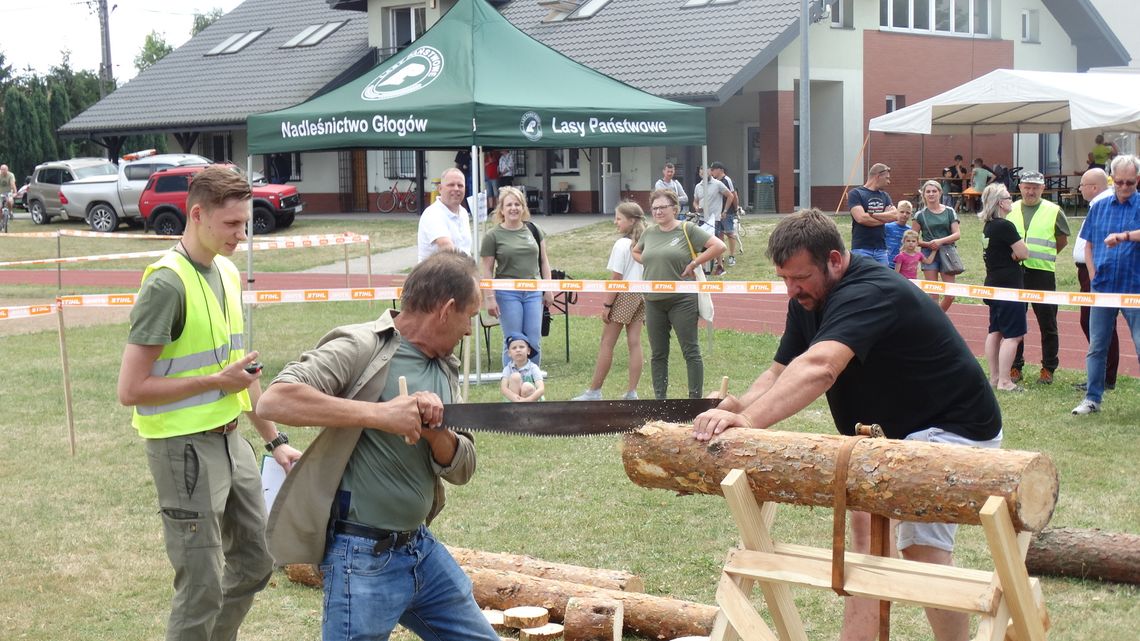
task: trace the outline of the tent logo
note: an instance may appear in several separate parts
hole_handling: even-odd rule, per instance
[[[533,142],[540,140],[543,136],[541,120],[538,114],[532,111],[525,112],[520,121],[520,130],[526,138]]]
[[[373,101],[386,100],[415,92],[427,86],[440,76],[444,65],[444,59],[441,51],[429,46],[420,46],[409,53],[374,79],[363,90],[360,97],[364,100]]]

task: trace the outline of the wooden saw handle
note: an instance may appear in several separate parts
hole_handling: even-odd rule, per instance
[[[399,396],[409,396],[406,378],[405,376],[399,376],[398,380],[399,390]],[[404,439],[407,445],[413,445],[416,443],[410,438],[412,437],[405,436]]]

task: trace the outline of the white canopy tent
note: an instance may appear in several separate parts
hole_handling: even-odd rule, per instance
[[[869,121],[869,131],[931,135],[1012,133],[1017,134],[1057,133],[1061,135],[1062,147],[1057,150],[1061,167],[1084,167],[1084,155],[1078,153],[1072,132],[1089,131],[1087,146],[1091,147],[1092,133],[1113,132],[1140,133],[1140,74],[1109,72],[1075,73],[998,69],[948,91]]]

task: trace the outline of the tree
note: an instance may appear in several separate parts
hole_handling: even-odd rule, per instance
[[[72,115],[66,91],[62,86],[54,85],[49,82],[48,87],[49,97],[48,101],[51,129],[54,135],[56,144],[56,158],[62,159],[74,157],[74,145],[68,140],[61,138],[58,134],[58,129],[69,121]]]
[[[160,60],[172,51],[174,48],[167,44],[163,36],[155,31],[151,31],[146,37],[143,45],[140,51],[134,58],[134,65],[138,72],[142,72],[152,65]]]
[[[191,35],[193,37],[219,19],[224,14],[221,8],[216,7],[203,14],[195,12],[192,26]]]
[[[6,140],[10,142],[6,157],[12,173],[21,177],[29,174],[36,164],[41,161],[41,151],[38,137],[34,135],[34,118],[31,104],[24,90],[12,90],[5,93],[3,126]]]

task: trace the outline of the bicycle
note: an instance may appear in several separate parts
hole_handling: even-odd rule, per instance
[[[4,193],[0,195],[0,233],[8,233],[9,224],[13,216],[9,203],[10,193]]]
[[[408,189],[401,191],[398,187],[398,179],[390,187],[388,191],[382,192],[377,196],[377,209],[382,213],[389,213],[397,209],[402,208],[409,212],[414,213],[418,212],[419,208],[419,199],[414,182],[409,181]]]

